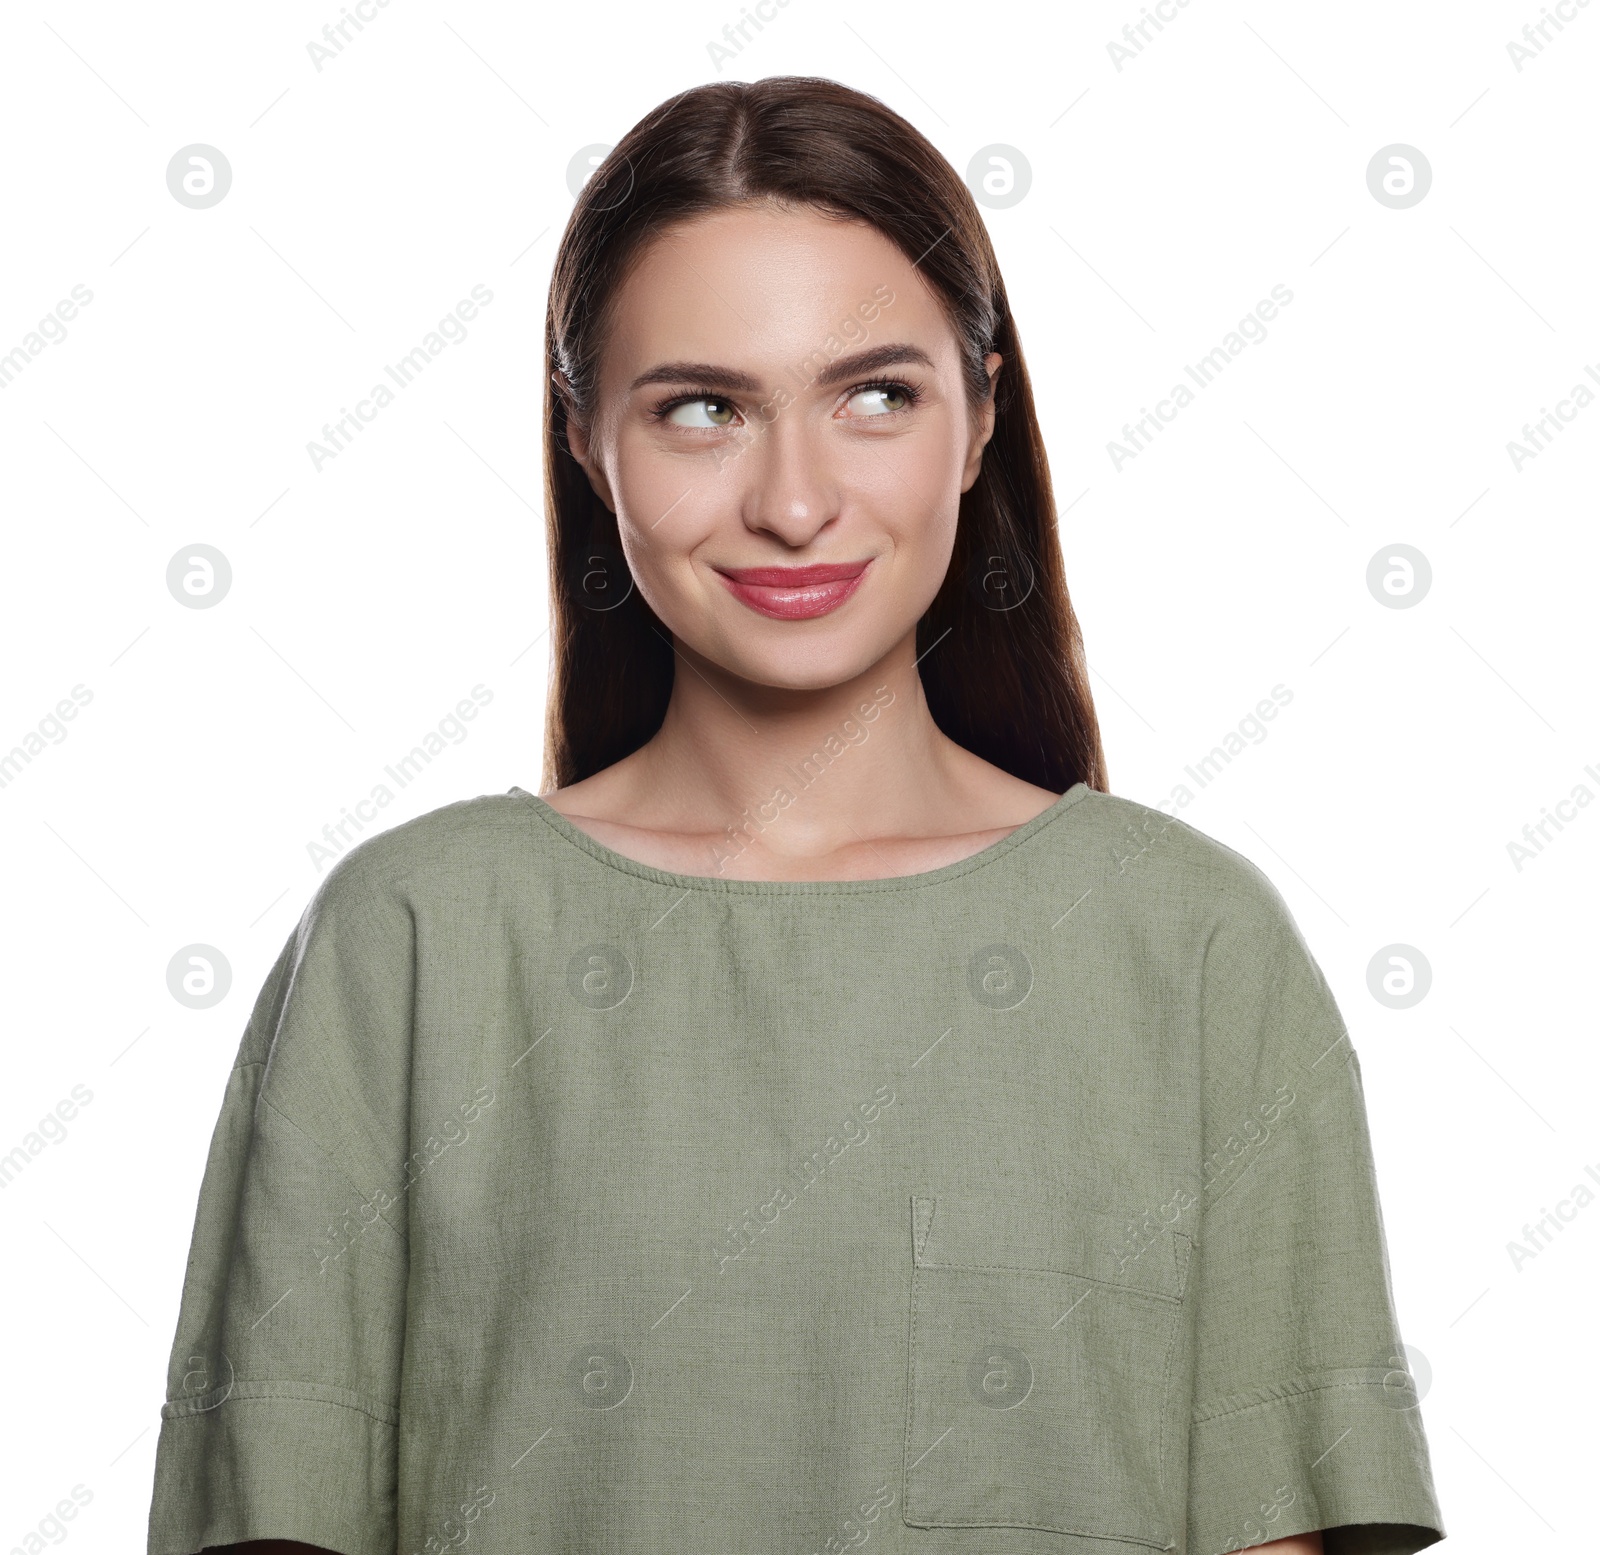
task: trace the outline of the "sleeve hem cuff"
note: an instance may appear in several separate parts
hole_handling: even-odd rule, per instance
[[[1186,1547],[1197,1555],[1217,1555],[1299,1533],[1323,1530],[1326,1555],[1412,1555],[1444,1538],[1419,1411],[1383,1385],[1376,1371],[1355,1367],[1234,1394],[1192,1425]]]
[[[344,1391],[305,1383],[252,1383],[248,1394],[239,1388],[214,1408],[164,1417],[158,1440],[146,1555],[191,1555],[206,1548],[266,1539],[295,1540],[345,1555],[393,1555],[396,1537],[397,1443],[395,1424],[375,1417],[369,1405],[353,1407],[344,1397],[303,1398],[305,1392],[340,1394]]]

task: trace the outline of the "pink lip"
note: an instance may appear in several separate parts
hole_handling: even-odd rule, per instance
[[[731,592],[747,606],[769,617],[788,620],[815,618],[836,609],[856,590],[870,563],[871,558],[858,563],[816,564],[797,567],[758,567],[717,570]]]

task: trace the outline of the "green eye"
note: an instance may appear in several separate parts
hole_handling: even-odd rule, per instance
[[[681,403],[667,413],[666,419],[675,424],[692,427],[723,427],[729,425],[736,417],[737,413],[731,403],[721,399],[707,397]]]
[[[852,396],[848,403],[853,415],[872,416],[902,410],[909,406],[910,398],[905,388],[895,385],[881,385],[862,390]]]

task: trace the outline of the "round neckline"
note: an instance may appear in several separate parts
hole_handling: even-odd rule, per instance
[[[528,801],[530,810],[561,838],[611,870],[684,890],[756,895],[822,895],[915,890],[942,884],[986,867],[1026,843],[1094,791],[1081,779],[1044,809],[999,840],[969,856],[928,871],[889,877],[836,880],[746,880],[668,871],[621,854],[588,834],[539,796],[515,785],[507,793]]]

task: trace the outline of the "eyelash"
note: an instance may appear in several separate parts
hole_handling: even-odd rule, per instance
[[[904,395],[908,402],[900,411],[888,411],[889,416],[914,409],[922,400],[922,392],[911,384],[898,380],[880,379],[862,382],[850,388],[843,397],[846,402],[861,393],[876,389],[898,391]],[[709,401],[732,404],[732,397],[718,391],[697,390],[681,394],[654,407],[650,413],[653,419],[663,422],[673,410],[683,405],[703,401]]]

